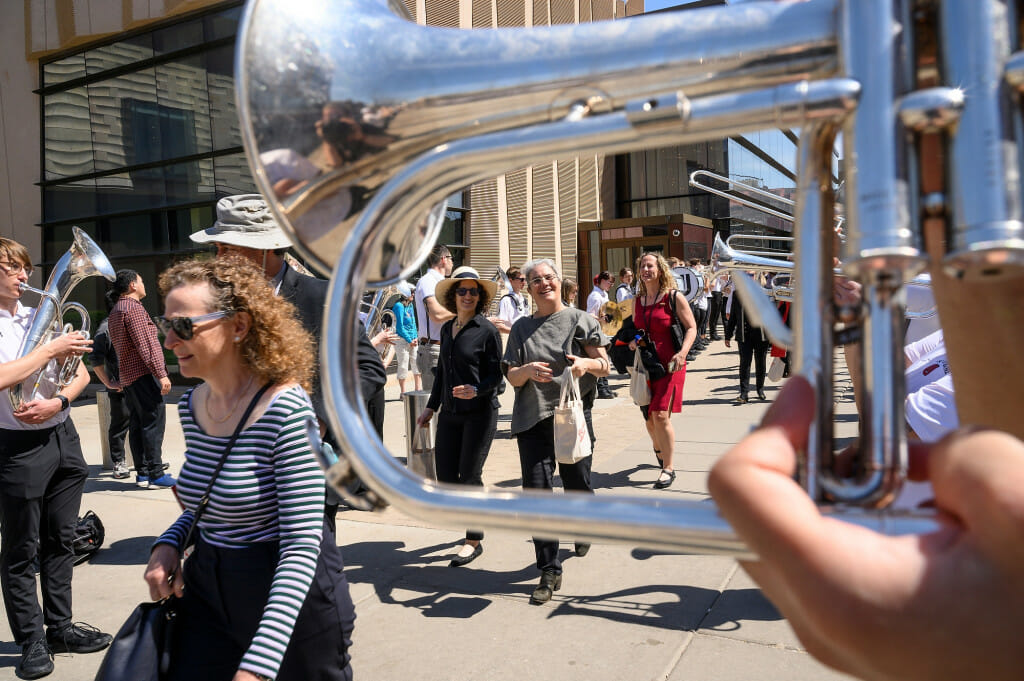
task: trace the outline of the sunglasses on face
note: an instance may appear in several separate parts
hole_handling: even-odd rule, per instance
[[[455,290],[456,295],[460,297],[468,295],[477,296],[479,295],[479,289],[473,288],[460,287]]]
[[[526,277],[524,276],[520,276],[512,279],[512,281],[526,281]]]
[[[167,336],[172,330],[178,338],[185,341],[193,339],[196,325],[200,323],[230,316],[234,313],[231,311],[220,311],[193,317],[174,317],[168,318],[160,316],[153,317],[153,320],[160,332]]]

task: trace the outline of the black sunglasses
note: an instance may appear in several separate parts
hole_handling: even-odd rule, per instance
[[[174,317],[168,318],[161,316],[156,316],[152,318],[161,333],[167,336],[172,330],[178,338],[182,340],[191,340],[194,336],[196,324],[203,322],[226,317],[233,315],[234,311],[219,311],[193,317]]]
[[[467,295],[479,296],[479,288],[470,288],[460,287],[455,290],[456,295],[461,297]]]

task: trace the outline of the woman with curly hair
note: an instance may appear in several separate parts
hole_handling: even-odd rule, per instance
[[[307,437],[306,423],[315,416],[305,389],[311,376],[312,340],[295,317],[293,305],[274,295],[261,270],[239,257],[181,262],[162,274],[159,282],[166,315],[155,319],[184,375],[205,381],[183,395],[178,408],[186,443],[186,460],[176,486],[185,512],[155,543],[145,575],[153,599],[176,595],[180,600],[169,679],[225,681],[352,679],[348,654],[355,615],[335,537],[324,522],[324,479]],[[206,490],[208,502],[192,535],[197,540],[182,573],[182,558],[197,509]]]
[[[676,476],[673,465],[674,432],[670,417],[681,410],[687,355],[697,336],[697,328],[693,313],[685,297],[677,292],[675,280],[667,262],[659,252],[646,252],[639,258],[637,270],[641,281],[635,301],[633,319],[640,338],[639,343],[652,343],[660,362],[668,370],[666,375],[650,382],[651,398],[649,405],[641,407],[645,422],[661,471],[653,486],[658,490],[672,486]],[[676,348],[671,329],[674,318],[678,318],[685,331],[680,347]],[[630,350],[636,350],[638,340],[630,343]]]
[[[416,422],[424,428],[439,410],[435,445],[436,478],[442,482],[478,486],[482,485],[482,470],[496,431],[499,404],[497,394],[504,379],[500,367],[502,342],[498,330],[484,315],[497,290],[495,282],[482,280],[474,268],[463,266],[454,271],[452,277],[439,282],[434,293],[445,308],[456,315],[441,327],[439,360],[430,398]],[[450,561],[450,567],[460,567],[472,562],[482,553],[482,532],[471,530],[466,533],[465,541]]]

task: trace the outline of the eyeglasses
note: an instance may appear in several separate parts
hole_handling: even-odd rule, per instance
[[[234,314],[234,311],[220,311],[193,317],[176,317],[168,318],[160,316],[153,317],[153,321],[161,332],[166,336],[173,331],[178,338],[182,340],[191,340],[195,332],[195,326],[200,323],[230,316]]]
[[[21,263],[16,263],[8,261],[0,263],[0,266],[8,275],[15,276],[19,275],[23,270],[27,276],[31,276],[34,270],[34,268],[30,265],[25,265]]]
[[[455,290],[456,296],[462,297],[467,295],[478,296],[479,294],[479,288],[472,288],[460,287]]]
[[[550,283],[557,280],[557,276],[553,274],[549,274],[542,277],[536,277],[530,280],[530,284],[534,286],[538,286],[544,283]]]

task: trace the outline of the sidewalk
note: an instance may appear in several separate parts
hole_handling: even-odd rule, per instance
[[[352,653],[355,676],[359,681],[441,681],[527,679],[542,681],[731,680],[784,681],[846,679],[815,662],[801,647],[791,629],[733,559],[656,552],[618,544],[596,544],[584,559],[573,556],[571,539],[563,542],[564,578],[562,589],[545,606],[532,606],[528,599],[538,578],[529,532],[487,532],[484,554],[467,568],[451,569],[446,566],[463,530],[438,528],[390,509],[373,514],[343,509],[338,515],[338,534],[358,615]],[[710,466],[760,418],[768,403],[735,404],[737,351],[717,341],[689,367],[683,412],[675,416],[677,481],[668,491],[652,490],[658,471],[638,409],[626,397],[596,401],[594,480],[597,493],[706,499],[705,476]],[[168,490],[143,490],[102,470],[95,401],[80,399],[72,409],[91,471],[81,509],[97,511],[106,526],[106,545],[91,562],[75,568],[75,617],[113,633],[148,591],[141,577],[151,542],[176,518],[179,508]],[[507,432],[514,391],[504,394],[498,433],[484,471],[485,484],[513,490],[519,486],[518,453]],[[386,445],[396,456],[405,457],[402,405],[393,377],[387,386]],[[57,655],[53,680],[91,681],[101,655]],[[174,401],[169,399],[165,457],[175,474],[183,462],[183,442]],[[5,622],[0,623],[0,681],[12,678],[20,654]],[[839,436],[849,436],[852,400],[846,388],[837,401]],[[610,379],[620,395],[627,394],[626,377]],[[767,385],[769,400],[779,391],[776,384]]]

